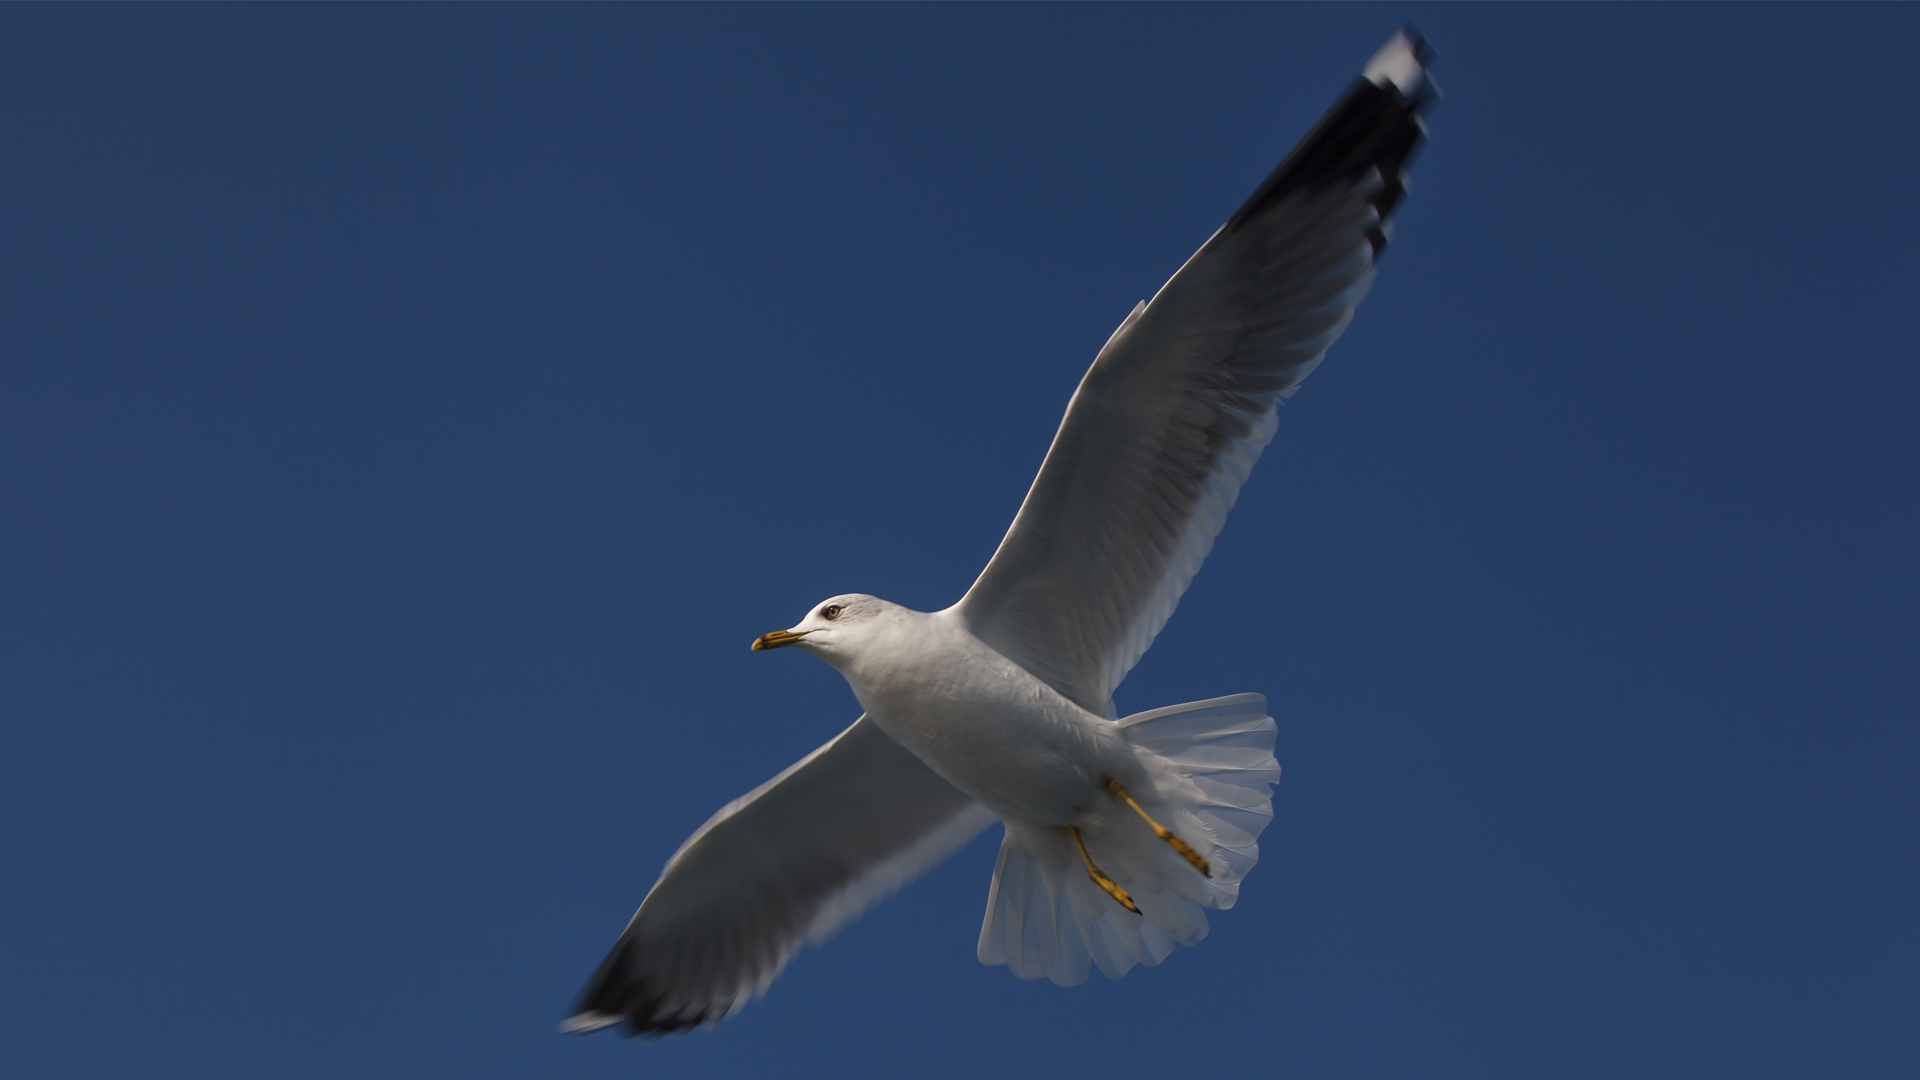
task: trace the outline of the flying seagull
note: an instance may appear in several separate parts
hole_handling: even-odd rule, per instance
[[[980,962],[1067,986],[1083,982],[1093,965],[1113,979],[1206,936],[1206,910],[1232,907],[1271,814],[1274,728],[1263,696],[1244,693],[1117,718],[1111,694],[1157,635],[1209,551],[1246,477],[1277,427],[1277,411],[1347,326],[1370,283],[1411,158],[1427,133],[1421,115],[1436,97],[1427,43],[1409,28],[1393,36],[1313,130],[1149,302],[1139,303],[1106,342],[1076,391],[1040,472],[1002,543],[970,591],[950,609],[925,614],[861,593],[828,598],[791,629],[762,634],[752,649],[799,648],[840,670],[866,713],[847,730],[768,782],[724,807],[680,847],[582,993],[562,1031],[584,1032],[624,1023],[628,1034],[663,1034],[713,1022],[764,992],[805,940],[817,942],[950,855],[997,819],[1006,825],[978,945]]]

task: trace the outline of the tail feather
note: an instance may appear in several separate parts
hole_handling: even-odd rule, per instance
[[[1210,860],[1227,871],[1213,875],[1222,902],[1207,905],[1223,909],[1233,906],[1240,882],[1258,859],[1257,837],[1272,820],[1271,788],[1280,778],[1280,768],[1272,753],[1276,731],[1262,694],[1242,694],[1148,711],[1118,721],[1130,742],[1166,758],[1201,797],[1190,811],[1210,833],[1216,847]]]
[[[1174,939],[1153,923],[1124,910],[1088,879],[1066,834],[1009,824],[995,872],[977,955],[985,965],[1007,964],[1017,979],[1047,978],[1061,986],[1079,985],[1096,965],[1109,978],[1118,979],[1137,964],[1156,965],[1174,949]]]
[[[1103,870],[1125,887],[1144,914],[1130,914],[1090,880],[1067,832],[1009,822],[997,863],[978,948],[982,964],[1006,964],[1018,979],[1047,978],[1059,985],[1078,985],[1095,966],[1111,979],[1122,978],[1135,964],[1156,965],[1179,943],[1194,945],[1209,932],[1204,908],[1226,909],[1236,901],[1241,880],[1258,860],[1257,836],[1271,819],[1271,786],[1280,776],[1272,752],[1275,728],[1262,695],[1245,694],[1153,710],[1117,721],[1125,737],[1143,751],[1157,790],[1133,793],[1151,814],[1194,845],[1208,861],[1212,876],[1204,878],[1119,804],[1110,823],[1088,825],[1084,838]]]

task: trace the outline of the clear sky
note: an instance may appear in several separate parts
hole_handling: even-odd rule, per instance
[[[0,33],[0,1072],[19,1077],[649,1076],[1909,1077],[1920,1073],[1917,433],[1915,7],[1440,7],[5,7]],[[555,1025],[670,853],[705,817],[843,728],[858,711],[840,676],[808,656],[746,649],[840,590],[938,609],[964,592],[1009,523],[1079,376],[1113,327],[1208,237],[1406,18],[1433,39],[1445,96],[1370,301],[1298,397],[1185,604],[1119,694],[1122,712],[1249,690],[1270,695],[1284,772],[1258,870],[1204,943],[1117,983],[1023,984],[973,958],[998,829],[789,969],[767,998],[714,1030],[654,1044],[555,1035]]]

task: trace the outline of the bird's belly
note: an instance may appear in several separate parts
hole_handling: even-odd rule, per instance
[[[1128,747],[1111,723],[1073,704],[1036,678],[1007,662],[1006,667],[957,678],[892,680],[855,691],[875,722],[943,777],[1002,817],[1049,826],[1071,824],[1098,798],[1109,778],[1130,773]]]

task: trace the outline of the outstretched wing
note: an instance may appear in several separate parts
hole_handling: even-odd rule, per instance
[[[992,813],[948,783],[864,716],[846,731],[761,787],[724,807],[677,851],[584,991],[562,1030],[584,1032],[624,1022],[630,1034],[655,1034],[688,1029],[721,1017],[764,991],[806,939],[818,943],[877,902],[954,853],[995,819]]]
[[[1431,54],[1423,39],[1407,29],[1390,40],[1341,99],[1221,229],[1148,302],[1136,307],[1103,348],[1077,390],[1036,481],[993,559],[956,609],[977,636],[1089,710],[1112,715],[1111,693],[1165,624],[1207,553],[1251,468],[1276,430],[1278,406],[1316,366],[1353,317],[1387,237],[1389,216],[1404,192],[1404,172],[1426,132],[1420,113],[1437,95],[1426,66]]]

